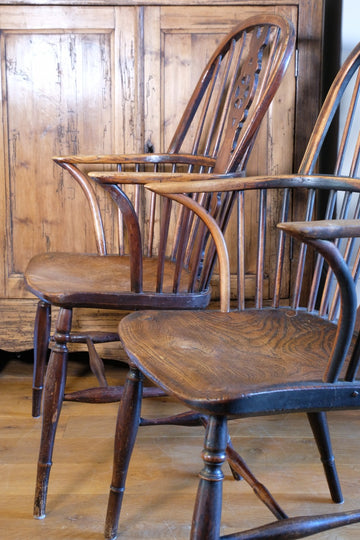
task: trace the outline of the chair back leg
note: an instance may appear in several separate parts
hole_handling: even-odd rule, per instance
[[[51,319],[51,304],[48,303],[41,300],[38,304],[36,314],[34,329],[34,357],[33,380],[32,409],[32,416],[36,418],[40,416],[41,412],[41,406],[43,386],[45,374],[45,370],[49,346]]]

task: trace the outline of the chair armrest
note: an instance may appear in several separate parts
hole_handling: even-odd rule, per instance
[[[319,239],[320,240],[334,240],[338,238],[351,238],[360,237],[360,220],[352,219],[354,220],[335,220],[327,221],[327,220],[303,222],[296,222],[278,223],[278,228],[283,230],[302,241]]]
[[[245,177],[243,173],[215,174],[216,173],[200,174],[177,174],[173,181],[169,182],[167,177],[159,173],[158,178],[158,183],[149,183],[146,187],[150,190],[163,195],[181,193],[186,193],[226,191],[238,191],[256,189],[295,188],[301,188],[331,190],[329,189],[360,192],[360,179],[342,176],[324,175],[301,175],[295,174],[271,176],[255,176]]]
[[[195,181],[201,182],[203,176],[207,177],[209,173],[191,173],[153,172],[120,172],[114,171],[102,172],[96,172],[90,171],[88,176],[103,186],[111,184],[113,185],[128,184],[139,184],[143,185],[155,183],[158,184],[164,182],[170,186],[173,182],[182,183],[185,175],[186,184]],[[180,193],[182,191],[175,188],[171,193]],[[192,192],[189,188],[188,192]],[[154,189],[153,191],[158,191]]]
[[[148,153],[146,154],[120,154],[98,155],[81,155],[57,156],[53,157],[54,161],[61,166],[65,164],[79,165],[83,164],[96,165],[144,164],[173,163],[211,167],[215,166],[215,159],[210,157],[190,154],[173,154],[169,153],[155,154]]]

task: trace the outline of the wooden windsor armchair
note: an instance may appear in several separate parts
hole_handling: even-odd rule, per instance
[[[72,331],[72,316],[74,308],[133,310],[142,308],[155,309],[198,309],[207,307],[210,299],[210,281],[216,250],[204,254],[206,232],[197,220],[183,208],[177,209],[166,199],[149,194],[143,188],[145,172],[150,170],[155,180],[159,172],[186,173],[225,172],[239,170],[243,174],[261,121],[286,70],[294,45],[294,33],[291,24],[280,16],[255,16],[236,27],[216,49],[201,76],[166,154],[91,156],[73,156],[54,158],[82,187],[92,211],[98,248],[98,254],[54,253],[40,254],[31,260],[26,271],[27,286],[39,299],[35,328],[34,415],[38,415],[50,334],[51,306],[60,307],[53,337],[53,343],[46,373],[43,401],[43,417],[34,510],[35,517],[44,517],[55,435],[63,400],[106,402],[122,399],[122,387],[108,386],[102,364],[95,350],[94,343],[119,340],[117,333],[93,331],[78,334]],[[121,185],[104,184],[104,189],[108,191],[119,214],[119,254],[107,254],[102,218],[91,176],[82,170],[82,165],[117,165],[117,171],[105,174],[121,176]],[[74,393],[65,393],[68,346],[72,342],[86,342],[89,346],[91,366],[100,383],[98,387]],[[199,203],[210,210],[223,231],[227,225],[234,200],[231,193],[197,197]],[[159,395],[159,389],[146,389],[144,395]],[[188,148],[191,140],[189,153],[184,153],[183,148]]]
[[[129,373],[119,411],[115,442],[114,465],[105,532],[106,539],[116,537],[128,466],[140,419],[142,380],[144,376],[208,420],[203,453],[204,468],[201,472],[192,525],[191,539],[214,540],[220,538],[222,494],[222,463],[233,450],[227,445],[229,419],[306,411],[319,448],[333,501],[341,502],[343,498],[336,471],[326,416],[326,411],[360,409],[358,369],[360,358],[360,338],[355,326],[358,302],[355,285],[360,273],[360,191],[359,168],[360,144],[358,95],[360,91],[360,43],[344,63],[333,83],[321,110],[297,175],[243,178],[235,174],[184,177],[172,182],[148,183],[147,188],[181,203],[200,217],[209,229],[216,244],[219,258],[221,303],[220,310],[182,311],[168,310],[134,313],[124,318],[119,324],[119,334],[130,361]],[[360,521],[359,511],[347,513],[290,519],[284,514],[274,523],[258,529],[221,536],[239,540],[274,538],[300,538],[343,525]],[[215,193],[229,190],[237,193],[238,261],[236,286],[230,278],[228,248],[222,232],[210,214],[187,195],[197,193]],[[347,99],[339,136],[338,154],[333,175],[315,175],[314,171],[327,133],[343,99]],[[258,253],[255,275],[255,295],[249,298],[246,292],[247,252],[256,243]],[[257,239],[251,241],[246,234],[247,204],[259,226]],[[280,221],[277,245],[268,245],[269,232]],[[305,203],[303,215],[296,214],[297,222],[292,222],[299,198]],[[271,201],[275,197],[282,202],[278,216],[274,216]],[[292,280],[285,277],[291,264]]]

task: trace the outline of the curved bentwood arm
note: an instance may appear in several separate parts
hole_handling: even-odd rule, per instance
[[[140,164],[149,163],[173,163],[174,161],[178,163],[212,165],[215,163],[215,158],[201,155],[197,155],[186,153],[175,153],[177,154],[166,152],[168,153],[149,153],[127,154],[105,154],[89,155],[79,154],[64,156],[54,156],[53,160],[60,165],[64,163],[77,164],[111,164],[115,165],[122,164],[132,164],[136,163]]]
[[[230,310],[230,267],[228,253],[225,240],[222,232],[219,226],[213,217],[198,203],[186,195],[182,194],[169,194],[167,197],[185,206],[195,213],[206,225],[214,241],[218,255],[220,279],[220,307],[221,311],[226,312]]]
[[[154,176],[151,177],[151,185],[146,185],[146,188],[160,194],[165,195],[180,193],[198,193],[203,192],[207,193],[224,191],[236,191],[261,189],[298,188],[351,191],[360,192],[360,179],[352,178],[343,176],[323,175],[302,175],[296,174],[272,176],[269,175],[246,177],[238,173],[218,174],[192,174],[162,175],[160,172],[157,176],[157,183],[153,184],[156,180]],[[175,177],[170,181],[172,176]]]
[[[106,255],[106,242],[102,217],[98,201],[93,187],[89,181],[86,174],[76,167],[76,165],[70,162],[63,161],[57,158],[53,158],[56,163],[69,172],[71,176],[75,179],[80,186],[88,201],[93,221],[96,241],[98,253],[101,255]]]

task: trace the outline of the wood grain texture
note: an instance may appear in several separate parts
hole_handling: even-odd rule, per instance
[[[246,310],[242,312],[219,313],[215,311],[189,312],[184,315],[173,312],[157,312],[154,317],[151,312],[127,316],[120,324],[119,332],[130,358],[134,360],[139,359],[144,374],[156,379],[165,388],[181,396],[205,401],[210,405],[213,395],[219,401],[249,393],[262,391],[278,385],[288,388],[299,379],[305,382],[321,382],[330,352],[336,329],[334,325],[307,313],[299,313],[284,307],[284,310]],[[154,368],[154,357],[158,360]],[[256,358],[256,363],[251,362]]]

